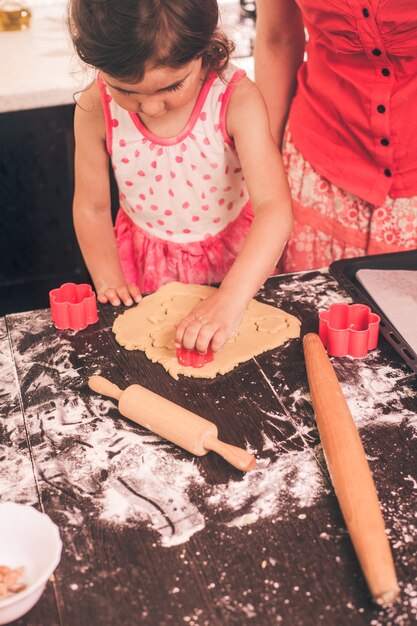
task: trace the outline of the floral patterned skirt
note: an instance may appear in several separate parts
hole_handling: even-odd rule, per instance
[[[381,206],[375,206],[335,186],[318,174],[296,149],[287,130],[283,151],[283,157],[292,194],[295,217],[295,223],[292,235],[287,245],[280,263],[280,270],[286,272],[298,271],[326,267],[332,262],[339,259],[391,252],[403,251],[417,248],[417,196],[409,198],[387,198]]]

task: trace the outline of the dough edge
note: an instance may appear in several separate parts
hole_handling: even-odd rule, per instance
[[[241,325],[238,330],[239,335],[236,340],[226,344],[220,352],[216,353],[213,361],[200,368],[181,366],[178,362],[175,351],[153,346],[149,333],[159,327],[163,327],[175,320],[175,311],[169,311],[167,305],[172,298],[198,296],[205,299],[215,292],[216,288],[203,285],[172,282],[163,286],[155,292],[147,296],[136,306],[119,315],[113,323],[112,330],[118,343],[127,350],[142,350],[152,363],[160,363],[171,377],[178,379],[181,374],[187,377],[213,379],[219,374],[224,375],[231,371],[240,364],[265,352],[279,347],[289,340],[300,337],[300,321],[294,316],[274,306],[262,303],[254,299],[250,302]],[[285,320],[286,326],[275,334],[264,332],[253,332],[255,321],[270,318]],[[160,324],[150,321],[150,317],[154,319],[163,317]],[[164,314],[164,309],[169,312]]]

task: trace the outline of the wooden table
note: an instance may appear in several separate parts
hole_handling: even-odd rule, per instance
[[[59,527],[64,546],[62,560],[38,605],[18,623],[29,626],[144,625],[206,626],[283,624],[287,626],[417,624],[416,495],[417,482],[416,453],[416,378],[384,341],[364,359],[332,359],[362,438],[375,479],[401,585],[401,602],[385,612],[372,604],[335,498],[322,455],[308,391],[301,341],[295,340],[244,364],[217,380],[171,379],[159,365],[150,363],[141,351],[124,351],[115,341],[111,328],[118,311],[108,305],[99,307],[99,323],[80,332],[58,331],[52,326],[49,309],[1,317],[0,499],[32,504],[47,512]],[[197,459],[121,417],[113,401],[91,394],[85,382],[93,373],[101,373],[123,388],[136,382],[217,423],[222,440],[246,447],[257,455],[258,467],[244,476],[213,453]],[[302,319],[302,334],[317,330],[317,312],[334,302],[350,300],[327,273],[313,272],[271,278],[259,295],[261,300],[282,307]]]

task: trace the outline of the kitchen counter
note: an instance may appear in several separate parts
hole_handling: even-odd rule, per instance
[[[65,23],[65,12],[62,6],[56,7],[34,8],[30,27],[27,31],[9,32],[0,32],[0,56],[3,60],[0,72],[0,112],[6,112],[64,105],[72,103],[75,92],[87,84],[89,79],[88,73],[82,67],[72,49]]]
[[[0,72],[0,113],[73,104],[75,94],[89,84],[93,77],[93,72],[81,63],[73,50],[67,30],[65,8],[60,3],[56,6],[34,7],[30,28],[26,31],[12,32],[0,32],[0,56],[2,60]],[[226,29],[238,42],[237,53],[242,54],[246,52],[239,43],[242,38],[243,27],[237,25],[237,3],[228,2],[221,7],[223,19]],[[253,76],[253,58],[248,58],[238,58],[233,61]]]
[[[0,498],[34,505],[48,513],[60,529],[64,546],[61,562],[39,603],[18,623],[22,626],[149,625],[225,626],[229,625],[350,626],[410,625],[417,622],[417,592],[414,586],[417,573],[416,526],[417,382],[415,376],[384,340],[365,359],[332,359],[365,448],[377,488],[401,588],[401,602],[385,611],[372,604],[350,541],[324,461],[309,396],[301,340],[293,340],[246,363],[215,380],[171,378],[160,365],[151,363],[141,351],[126,351],[116,343],[110,327],[119,311],[108,305],[99,305],[99,322],[78,333],[54,329],[48,309],[10,315],[1,319]],[[91,393],[86,385],[89,375],[100,373],[123,388],[136,382],[216,423],[222,440],[247,448],[257,456],[257,470],[244,475],[213,453],[196,458],[120,416],[115,402]],[[261,301],[279,306],[300,318],[303,333],[317,331],[317,313],[334,302],[350,301],[326,271],[270,278],[259,294]]]

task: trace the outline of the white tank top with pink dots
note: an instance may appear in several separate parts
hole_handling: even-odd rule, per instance
[[[103,81],[99,77],[99,83],[106,120],[106,140],[119,190],[121,208],[139,228],[155,237],[179,243],[200,241],[219,233],[238,216],[248,202],[248,195],[239,160],[233,142],[226,130],[226,111],[234,88],[245,73],[231,65],[221,79],[217,74],[211,73],[202,88],[186,127],[179,135],[168,139],[155,136],[145,127],[136,113],[130,113],[118,106],[110,96]]]

